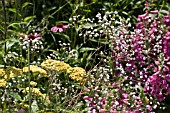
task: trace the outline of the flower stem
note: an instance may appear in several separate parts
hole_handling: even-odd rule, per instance
[[[29,113],[31,113],[31,92],[30,79],[31,74],[30,71],[30,41],[28,41],[28,75],[29,73],[28,77],[29,91]]]
[[[6,43],[7,29],[7,25],[6,20],[7,22],[6,15],[5,2],[5,0],[2,0],[3,9],[4,15],[4,69],[6,69],[6,56],[7,52],[6,47]],[[7,107],[6,102],[7,104],[6,99],[6,87],[4,93],[4,98],[3,109],[3,113],[7,113],[6,108],[7,110]]]

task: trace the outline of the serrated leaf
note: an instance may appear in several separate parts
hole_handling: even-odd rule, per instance
[[[29,5],[34,5],[30,2],[26,2],[22,5],[22,9]]]

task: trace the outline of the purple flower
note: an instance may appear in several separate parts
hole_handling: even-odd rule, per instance
[[[21,109],[17,112],[19,113],[23,113],[23,110]]]
[[[139,110],[134,110],[133,113],[141,113],[141,111]]]
[[[144,28],[144,26],[143,22],[140,22],[136,24],[136,29],[140,29]]]
[[[68,28],[68,25],[64,25],[61,23],[60,23],[55,26],[51,28],[52,33],[53,32],[57,32],[57,31],[61,32],[65,31],[66,28]]]
[[[165,78],[169,83],[170,81],[170,74],[167,74],[165,77]]]

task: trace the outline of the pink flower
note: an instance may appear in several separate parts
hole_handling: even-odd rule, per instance
[[[84,96],[83,99],[87,101],[92,101],[94,99],[89,97],[90,96]]]
[[[61,23],[60,23],[55,26],[51,28],[52,33],[53,32],[58,32],[56,31],[63,32],[67,27],[68,29],[68,25],[64,25]]]
[[[41,34],[36,33],[32,34],[34,33],[29,33],[31,34],[25,35],[24,41],[28,42],[26,41],[31,40],[34,42],[35,42],[41,38],[43,38],[39,35]]]
[[[155,11],[150,11],[150,13],[154,14],[158,14],[158,10],[153,10]]]
[[[146,18],[147,14],[141,14],[143,15],[138,15],[138,21],[142,20]]]

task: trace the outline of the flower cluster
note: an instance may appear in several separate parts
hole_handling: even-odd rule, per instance
[[[32,88],[30,89],[32,93],[39,96],[43,96],[43,95],[38,88]],[[29,87],[27,87],[21,92],[25,93],[29,93]]]
[[[62,72],[66,72],[68,68],[69,69],[70,68],[69,64],[64,63],[63,61],[60,61],[49,59],[46,60],[41,63],[41,65],[42,67],[48,70],[53,70]]]
[[[47,74],[47,72],[45,70],[40,67],[34,65],[30,65],[30,71],[30,72],[35,73],[43,74]],[[23,70],[23,72],[27,73],[29,68],[29,67],[24,67]]]
[[[5,87],[7,82],[5,79],[0,79],[0,87]]]
[[[70,75],[68,76],[74,80],[83,82],[84,81],[86,76],[86,72],[83,68],[79,67],[72,67],[74,68],[69,68],[67,71],[67,73]]]
[[[79,67],[72,67],[68,64],[63,62],[64,61],[53,60],[51,59],[47,59],[47,60],[41,63],[41,66],[47,70],[52,70],[62,72],[64,72],[70,75],[68,76],[74,80],[82,82],[84,81],[86,76],[86,72],[83,68]]]
[[[142,15],[139,15],[138,18],[139,23],[136,24],[136,29],[132,32],[128,33],[127,31],[120,31],[119,36],[120,37],[114,37],[114,41],[115,40],[113,44],[114,48],[113,53],[114,61],[114,75],[115,77],[119,76],[123,76],[124,77],[133,84],[136,84],[141,83],[140,87],[144,89],[144,93],[151,96],[157,100],[158,101],[162,101],[164,100],[166,95],[170,93],[170,87],[168,83],[169,81],[169,60],[170,56],[169,49],[170,48],[169,43],[169,36],[170,36],[168,31],[166,31],[163,25],[164,24],[168,25],[167,21],[168,19],[166,15],[164,19],[163,24],[161,19],[158,14],[158,11],[146,11],[146,13]],[[153,105],[152,106],[148,111],[152,111]],[[150,16],[150,15],[154,15],[155,16]],[[145,106],[149,106],[151,105],[147,105]]]
[[[38,84],[36,82],[32,81],[30,81],[30,85],[32,86],[36,86]]]
[[[88,32],[85,36],[94,37],[99,37],[103,34],[107,34],[109,38],[108,41],[113,44],[109,46],[112,48],[113,64],[113,70],[110,71],[113,72],[113,77],[108,81],[113,81],[113,85],[107,84],[109,86],[104,88],[103,84],[105,84],[101,78],[92,77],[90,78],[94,78],[90,84],[89,82],[89,86],[93,86],[90,90],[89,95],[84,97],[84,100],[88,102],[87,106],[91,108],[89,113],[94,112],[104,112],[110,111],[118,113],[118,111],[140,113],[144,111],[147,112],[151,112],[155,110],[166,97],[166,95],[170,94],[170,88],[169,84],[170,78],[169,67],[170,63],[170,50],[169,52],[170,44],[170,36],[169,27],[168,29],[170,17],[168,15],[161,18],[158,11],[151,11],[147,10],[145,14],[138,16],[138,22],[135,29],[130,32],[128,28],[132,26],[128,24],[129,19],[125,20],[119,16],[115,16],[115,11],[113,14],[106,12],[107,14],[103,16],[99,13],[96,16],[101,24],[100,31],[99,33],[94,30],[92,32]],[[103,77],[103,74],[99,74],[97,75]],[[120,20],[116,20],[117,17]],[[100,101],[101,99],[105,101]],[[93,83],[95,82],[100,84]],[[109,74],[109,72],[106,73]],[[99,85],[102,84],[102,86]]]
[[[22,70],[18,68],[14,67],[9,67],[6,69],[0,69],[0,77],[7,80],[8,79],[16,77],[20,77],[23,76]]]
[[[42,40],[39,39],[42,39],[41,35],[38,33],[32,33],[28,34],[20,33],[17,35],[19,36],[21,40],[21,44],[19,45],[21,45],[23,49],[27,51],[28,46],[32,47],[30,49],[30,51],[36,53],[34,52],[38,52],[43,49],[44,49],[43,45]]]

